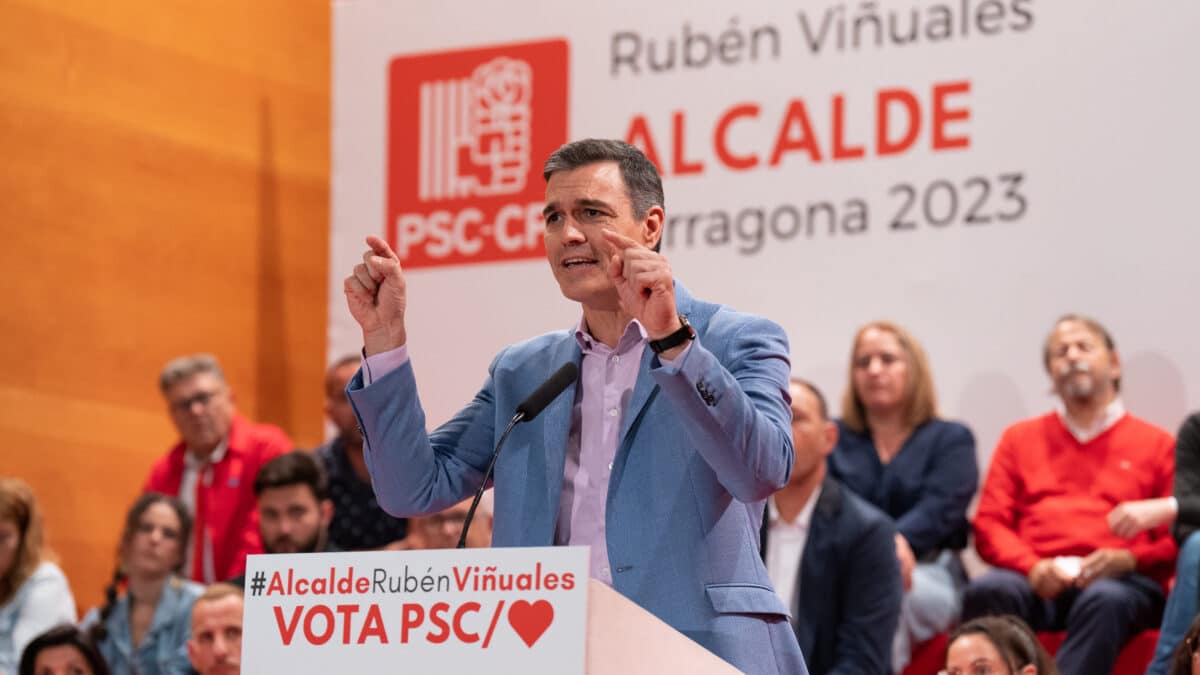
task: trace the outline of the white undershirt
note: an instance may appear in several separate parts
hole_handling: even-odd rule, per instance
[[[198,459],[191,452],[185,451],[185,462],[178,497],[186,505],[196,523],[196,493],[203,469],[203,479],[206,486],[211,484],[212,476],[211,466],[221,461],[227,452],[227,441],[223,439],[206,460]],[[206,533],[199,533],[204,542],[204,580],[211,582],[215,581],[215,564],[213,560],[212,543]],[[193,565],[192,547],[195,537],[186,543],[184,577],[192,577]]]
[[[769,522],[767,556],[766,564],[769,576],[778,596],[782,599],[790,612],[795,606],[795,599],[799,592],[798,574],[807,540],[816,503],[821,493],[821,489],[819,485],[809,498],[793,522],[787,522],[780,515],[773,496],[768,499],[768,516]]]
[[[1067,414],[1066,408],[1061,401],[1057,402],[1056,409],[1061,420],[1078,442],[1086,443],[1102,434],[1118,422],[1126,413],[1122,400],[1118,397],[1107,405],[1103,413],[1089,429],[1075,423]]]

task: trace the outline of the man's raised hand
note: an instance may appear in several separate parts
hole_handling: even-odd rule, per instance
[[[614,231],[605,229],[602,234],[610,250],[607,274],[615,286],[623,310],[642,324],[651,339],[661,339],[679,329],[681,325],[676,308],[672,271],[665,257]]]
[[[363,255],[363,262],[356,265],[344,282],[344,290],[350,312],[363,330],[364,349],[367,356],[391,350],[406,344],[406,331],[404,321],[406,305],[406,284],[398,256],[382,238],[368,235],[366,242],[368,249]]]

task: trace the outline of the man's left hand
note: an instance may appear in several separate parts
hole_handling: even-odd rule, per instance
[[[1099,549],[1083,559],[1081,563],[1081,570],[1076,580],[1076,586],[1084,588],[1099,579],[1121,577],[1136,570],[1136,559],[1130,550],[1123,549]]]
[[[662,339],[682,327],[675,305],[674,285],[671,268],[665,257],[614,231],[605,229],[603,233],[604,239],[611,249],[607,272],[617,291],[622,310],[642,324],[651,340]]]

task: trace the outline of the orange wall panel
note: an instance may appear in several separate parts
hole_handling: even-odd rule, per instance
[[[61,558],[82,612],[98,602],[109,575],[123,514],[151,464],[176,439],[155,381],[162,364],[178,354],[207,350],[220,357],[244,415],[282,426],[302,448],[322,441],[322,382],[325,354],[329,176],[330,4],[301,0],[173,2],[0,1],[0,234],[0,268],[5,271],[0,303],[0,474],[21,476],[34,485],[48,518],[49,541]]]

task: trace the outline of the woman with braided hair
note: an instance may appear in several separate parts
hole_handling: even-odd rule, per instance
[[[83,628],[90,631],[114,675],[185,675],[191,672],[186,647],[190,632],[190,614],[193,603],[203,590],[202,586],[177,576],[183,565],[191,528],[191,519],[183,503],[173,497],[151,492],[141,495],[129,509],[118,549],[118,564],[112,581],[106,590],[106,604],[90,611],[81,624]]]

